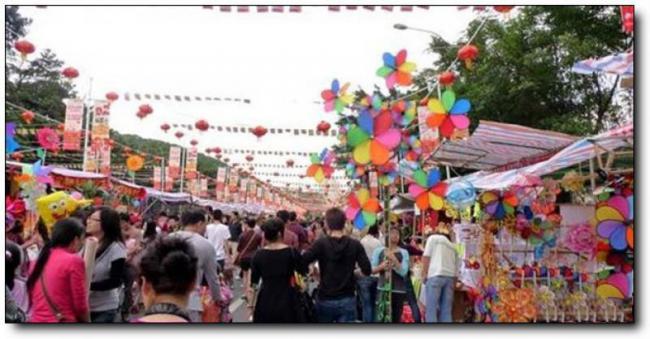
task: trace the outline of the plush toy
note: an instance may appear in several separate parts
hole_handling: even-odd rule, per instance
[[[90,205],[91,201],[89,200],[78,200],[74,199],[65,192],[60,191],[39,198],[36,200],[37,210],[44,223],[49,231],[57,221],[61,220],[68,217],[78,208]]]

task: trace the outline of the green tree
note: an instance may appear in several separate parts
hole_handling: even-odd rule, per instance
[[[519,8],[519,13],[508,20],[497,17],[480,17],[471,22],[466,33],[456,45],[451,45],[437,38],[432,39],[429,49],[441,55],[432,68],[424,70],[419,76],[416,83],[424,87],[427,79],[447,69],[456,57],[459,46],[463,45],[476,30],[483,20],[487,20],[472,43],[479,48],[479,55],[472,70],[467,70],[459,62],[456,70],[460,75],[453,87],[458,94],[469,98],[473,105],[470,115],[474,126],[482,119],[512,123],[580,135],[596,133],[602,130],[609,124],[618,122],[621,116],[621,109],[612,99],[618,84],[618,78],[609,82],[602,76],[588,76],[571,73],[570,68],[576,62],[593,56],[603,56],[622,51],[629,47],[627,37],[620,29],[620,16],[615,6],[525,6]]]

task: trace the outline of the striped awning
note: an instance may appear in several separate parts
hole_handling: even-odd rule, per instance
[[[596,59],[592,58],[586,60],[580,61],[573,65],[572,70],[575,73],[584,74],[601,73],[607,73],[625,76],[634,76],[634,51],[619,53]]]
[[[518,125],[487,121],[480,121],[479,126],[467,140],[445,142],[434,154],[431,159],[435,162],[456,167],[484,170],[503,170],[520,167],[545,160],[577,139],[573,136],[561,133],[536,129]]]
[[[633,143],[634,128],[632,123],[623,126],[592,137],[584,138],[576,141],[548,159],[544,161],[521,168],[497,172],[483,171],[476,172],[466,176],[458,178],[454,178],[450,181],[463,180],[470,182],[474,187],[485,190],[496,189],[503,189],[521,182],[532,176],[540,176],[552,173],[558,170],[569,167],[588,160],[598,155],[624,147],[631,147]]]

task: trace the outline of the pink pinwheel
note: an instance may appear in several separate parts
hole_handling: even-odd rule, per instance
[[[442,93],[442,101],[433,98],[429,100],[427,106],[430,113],[426,121],[428,126],[432,128],[439,128],[440,134],[446,138],[450,138],[456,129],[465,129],[469,127],[470,121],[466,114],[470,111],[471,105],[467,99],[461,99],[457,101],[455,94],[452,90],[448,89]]]
[[[612,249],[620,251],[624,251],[629,248],[633,248],[634,233],[632,224],[633,214],[633,200],[632,196],[624,197],[620,195],[616,195],[611,198],[601,205],[596,209],[597,233],[600,237],[608,239]]]
[[[37,131],[37,139],[40,146],[49,151],[56,152],[59,150],[60,143],[60,139],[58,134],[53,129],[47,128],[42,128]]]
[[[353,102],[354,98],[352,94],[348,94],[347,90],[350,84],[346,82],[341,88],[338,80],[334,79],[331,84],[331,88],[326,90],[322,91],[321,96],[325,102],[324,103],[324,108],[326,112],[330,112],[334,110],[338,113],[342,113],[345,107]]]
[[[346,215],[347,219],[353,222],[354,226],[358,229],[362,229],[367,226],[371,226],[375,224],[377,219],[376,214],[382,210],[379,201],[376,197],[371,197],[370,193],[367,188],[362,188],[357,191],[351,193],[348,197],[348,206],[346,210]]]
[[[310,155],[310,159],[312,164],[307,168],[306,175],[315,179],[317,183],[321,183],[325,178],[330,178],[334,171],[334,169],[331,165],[335,158],[334,153],[327,149],[325,149],[321,152],[320,156],[314,153]]]
[[[353,148],[353,159],[358,164],[364,165],[371,162],[375,165],[383,165],[387,163],[390,157],[390,152],[398,146],[401,139],[401,132],[393,126],[393,120],[390,111],[383,111],[373,118],[371,112],[366,110],[361,112],[358,117],[358,124],[349,129],[347,135],[347,144]]]
[[[384,53],[383,56],[384,65],[377,70],[376,74],[379,76],[384,78],[386,82],[386,86],[390,89],[394,88],[396,84],[402,86],[410,86],[412,83],[412,73],[416,67],[415,63],[406,61],[407,54],[406,50],[401,50],[394,56],[389,53]]]
[[[426,210],[430,208],[437,210],[441,210],[444,206],[444,198],[447,192],[447,184],[440,181],[441,175],[439,169],[435,168],[429,171],[428,173],[420,169],[416,170],[413,174],[414,183],[410,184],[408,189],[411,196],[416,199],[416,204],[420,210]]]

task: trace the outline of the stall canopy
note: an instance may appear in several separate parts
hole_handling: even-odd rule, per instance
[[[524,182],[531,176],[539,176],[546,175],[561,169],[573,166],[577,164],[588,160],[598,155],[624,147],[632,147],[634,130],[633,122],[620,127],[594,136],[581,139],[573,143],[548,159],[528,166],[516,169],[495,172],[489,171],[479,171],[466,176],[451,179],[451,181],[462,180],[468,181],[475,187],[479,189],[503,189],[518,183]]]
[[[574,142],[577,138],[573,136],[561,133],[536,129],[518,125],[487,121],[480,121],[479,125],[470,137],[465,140],[445,142],[431,157],[434,162],[451,166],[471,169],[499,171],[517,167],[521,167],[547,159],[568,145]]]
[[[596,59],[592,58],[586,60],[580,61],[573,65],[572,70],[575,73],[583,74],[602,73],[606,73],[624,76],[633,76],[634,72],[634,51],[619,53]]]

